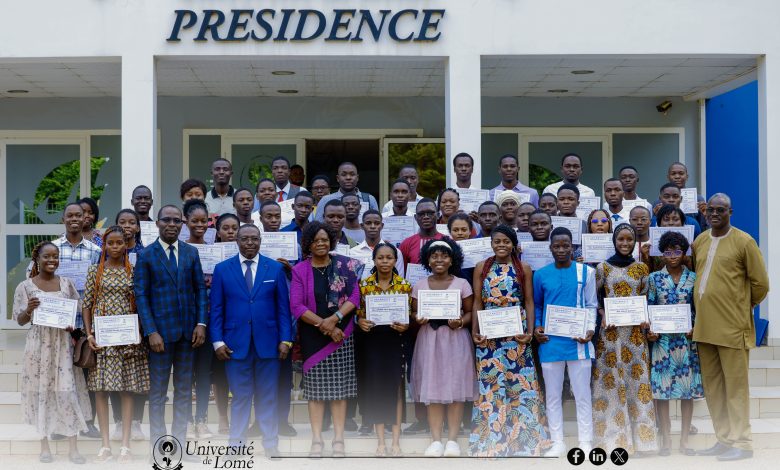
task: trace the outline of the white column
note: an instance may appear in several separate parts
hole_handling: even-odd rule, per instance
[[[780,49],[772,54],[768,54],[758,60],[759,157],[759,190],[760,244],[767,266],[770,282],[770,289],[767,299],[761,306],[762,316],[770,320],[768,336],[770,344],[780,345],[780,220],[777,216],[780,206],[780,186],[776,183],[780,177],[780,134],[776,131],[780,126]]]
[[[450,56],[446,64],[445,77],[445,115],[446,163],[447,185],[454,186],[455,178],[452,166],[452,158],[459,153],[467,151],[474,159],[474,168],[472,178],[472,184],[476,187],[481,187],[481,89],[480,56],[476,54]]]
[[[159,182],[159,155],[157,155],[157,115],[156,106],[157,102],[155,58],[150,55],[135,54],[122,57],[121,135],[122,153],[122,207],[129,207],[132,191],[137,185],[146,185],[152,189],[156,208],[163,204]]]

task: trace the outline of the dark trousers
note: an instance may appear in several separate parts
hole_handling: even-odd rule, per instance
[[[133,394],[133,420],[141,422],[143,419],[145,403],[149,396],[145,394]],[[122,421],[121,404],[121,392],[109,392],[109,394],[114,422],[118,422]]]
[[[150,378],[149,410],[150,432],[150,441],[152,445],[162,436],[168,434],[165,419],[165,401],[172,367],[174,383],[174,397],[173,404],[174,410],[171,434],[178,439],[181,444],[185,442],[187,422],[191,416],[192,404],[191,398],[192,380],[193,351],[190,339],[182,338],[175,342],[164,344],[164,351],[160,353],[151,351],[149,356]]]
[[[247,357],[243,359],[231,359],[225,363],[225,367],[232,398],[230,413],[230,445],[239,445],[246,442],[246,436],[249,425],[252,405],[254,401],[255,418],[263,438],[263,447],[267,449],[278,447],[278,436],[277,397],[280,362],[277,358],[259,358],[251,342]]]
[[[288,424],[291,405],[291,397],[293,373],[292,354],[290,353],[285,360],[280,360],[280,369],[278,382],[277,403],[277,413],[279,424]]]
[[[195,423],[206,422],[208,415],[209,396],[211,389],[211,370],[214,353],[213,347],[209,343],[205,343],[194,350],[193,359],[193,383],[195,387],[196,400],[195,415],[192,419]]]

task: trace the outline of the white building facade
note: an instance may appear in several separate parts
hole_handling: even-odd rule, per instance
[[[780,179],[780,134],[769,130],[780,128],[780,34],[776,26],[780,5],[772,0],[627,2],[623,0],[494,0],[477,2],[462,0],[265,0],[68,1],[15,2],[0,19],[0,168],[6,193],[0,219],[1,302],[3,326],[13,328],[8,307],[32,237],[57,235],[62,231],[58,214],[45,203],[53,192],[87,195],[100,188],[101,219],[110,225],[117,210],[128,205],[133,187],[143,184],[152,187],[156,205],[179,202],[179,183],[190,177],[209,179],[209,163],[218,155],[234,161],[234,186],[251,185],[256,178],[252,164],[260,156],[283,154],[306,169],[307,176],[331,172],[338,159],[354,159],[361,170],[361,185],[384,201],[393,171],[393,145],[443,144],[446,182],[452,185],[451,157],[465,151],[476,160],[472,185],[488,188],[498,184],[497,161],[506,152],[519,156],[521,182],[528,182],[539,168],[557,172],[562,152],[575,151],[584,156],[586,184],[597,189],[623,165],[632,164],[641,170],[640,195],[655,200],[669,162],[684,161],[700,194],[735,193],[750,185],[758,195],[735,202],[735,210],[757,207],[757,233],[773,286],[780,285],[780,227],[772,182]],[[710,174],[730,170],[708,156],[707,100],[757,81],[757,179],[709,188]],[[770,321],[768,340],[780,344],[780,289],[772,289],[760,315]],[[37,183],[47,176],[63,182],[63,187],[42,187]],[[655,108],[665,100],[673,105],[665,114]]]

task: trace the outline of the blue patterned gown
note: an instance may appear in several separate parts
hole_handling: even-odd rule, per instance
[[[473,430],[470,436],[470,451],[472,456],[487,457],[504,457],[518,455],[540,455],[550,444],[544,402],[537,377],[530,345],[520,344],[512,338],[488,340],[486,347],[476,347],[476,357],[479,388],[479,396],[475,402],[472,414]],[[526,324],[522,287],[518,282],[513,265],[493,263],[480,292],[485,310],[520,305],[525,331],[534,326]]]
[[[658,400],[703,398],[703,390],[700,365],[696,344],[684,334],[661,334],[659,339],[652,344],[651,382],[653,398]],[[683,271],[677,286],[665,267],[660,271],[652,272],[648,279],[648,305],[691,304],[693,309],[693,297],[696,274],[683,266]],[[695,320],[695,313],[692,309],[692,325]]]

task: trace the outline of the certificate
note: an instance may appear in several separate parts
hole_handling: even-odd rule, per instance
[[[532,242],[533,238],[530,232],[522,232],[516,231],[516,234],[518,239],[518,243],[528,242]]]
[[[208,228],[204,234],[204,242],[209,245],[213,244],[216,238],[216,228]],[[186,243],[190,237],[190,233],[189,228],[185,225],[183,225],[179,235],[178,240]]]
[[[127,315],[98,316],[94,317],[95,339],[99,347],[128,345],[140,343],[140,339],[138,317],[137,313]]]
[[[547,305],[545,314],[544,331],[545,335],[559,336],[571,338],[583,338],[587,336],[587,321],[589,313],[589,309],[551,305]]]
[[[450,237],[449,229],[447,224],[436,224],[436,228],[437,232],[445,236]]]
[[[524,330],[522,322],[521,312],[519,306],[508,307],[477,311],[480,334],[490,339],[512,337],[524,334]]]
[[[34,309],[32,323],[35,325],[64,329],[75,326],[75,322],[78,305],[78,300],[42,294],[37,296],[40,302],[39,308]]]
[[[195,247],[198,251],[203,274],[213,274],[215,265],[223,261],[223,254],[222,247],[218,245],[194,244],[189,245]]]
[[[418,290],[417,314],[419,318],[442,320],[459,319],[461,316],[461,290]]]
[[[213,245],[222,247],[222,251],[223,261],[231,258],[239,254],[238,244],[235,242],[220,242]]]
[[[650,208],[650,205],[646,199],[636,198],[638,199],[630,200],[622,199],[622,205],[624,209],[629,211],[638,206],[641,206]]]
[[[416,233],[416,229],[414,217],[408,216],[387,216],[383,218],[384,226],[381,235],[382,239],[395,244],[399,244],[405,239],[415,234]]]
[[[141,235],[141,241],[144,247],[147,247],[153,243],[158,238],[159,234],[159,230],[156,225],[154,221],[140,221]]]
[[[494,255],[491,244],[491,238],[487,237],[480,238],[457,241],[457,243],[462,249],[464,257],[462,268],[472,268],[476,266],[476,264]]]
[[[590,221],[586,220],[590,213],[594,210],[601,209],[601,197],[588,197],[584,196],[580,198],[578,207],[576,211],[578,219],[585,220],[587,224]]]
[[[468,214],[473,211],[476,212],[482,203],[490,200],[489,195],[489,190],[477,189],[466,189],[456,188],[459,196],[459,209]]]
[[[137,260],[137,253],[129,253],[128,255],[128,259],[130,263],[133,267],[135,267]]]
[[[420,280],[428,277],[429,273],[425,270],[421,264],[409,263],[406,268],[406,280],[413,286]]]
[[[690,304],[674,304],[672,305],[656,305],[648,306],[648,314],[652,332],[657,334],[668,333],[687,333],[692,330],[691,313]]]
[[[638,325],[647,321],[647,305],[645,296],[632,296],[628,297],[609,297],[604,299],[606,322],[607,325],[626,326]]]
[[[572,234],[572,245],[581,245],[581,239],[583,220],[577,217],[573,217],[551,216],[553,228],[564,227],[568,229]]]
[[[84,291],[85,287],[88,269],[91,264],[91,260],[61,260],[58,268],[55,273],[55,274],[61,277],[70,278],[73,282],[78,292]]]
[[[346,244],[337,243],[335,249],[330,253],[349,257],[350,255],[350,245]]]
[[[524,204],[522,203],[530,202],[531,197],[530,194],[526,193],[515,192],[516,193],[519,198],[520,202],[519,204]],[[499,195],[505,191],[496,191],[494,195],[493,201],[495,202],[498,198]],[[507,190],[510,191],[515,191],[511,190]]]
[[[686,214],[695,214],[699,212],[698,207],[698,195],[697,188],[681,188],[681,196],[680,209]]]
[[[409,324],[409,298],[408,294],[383,294],[381,295],[368,295],[365,297],[366,303],[366,319],[377,325],[391,325],[394,323]]]
[[[281,211],[281,227],[285,227],[285,226],[290,224],[294,218],[294,211],[293,207],[294,203],[294,197],[278,203]]]
[[[260,247],[260,253],[274,260],[280,259],[291,260],[295,261],[299,259],[298,252],[298,245],[297,234],[294,232],[263,232]]]
[[[364,212],[368,211],[370,207],[369,202],[361,201],[360,204],[360,209],[358,217],[362,222],[362,216]]]
[[[554,263],[554,259],[550,250],[550,242],[545,242],[534,241],[530,242],[525,242],[521,243],[521,247],[522,251],[521,255],[521,259],[530,265],[532,271],[538,270],[549,264]]]
[[[356,259],[362,263],[364,267],[362,273],[361,280],[367,278],[371,275],[371,271],[375,266],[373,259],[369,257],[358,257],[352,256],[352,258]]]
[[[583,261],[586,263],[599,263],[604,261],[615,254],[615,250],[612,239],[612,234],[582,234],[582,251]]]
[[[678,232],[685,236],[689,243],[689,249],[685,254],[690,256],[692,252],[690,247],[693,245],[694,237],[694,225],[685,225],[682,227],[649,227],[649,233],[651,245],[649,256],[662,256],[659,245],[661,236],[667,232]]]

